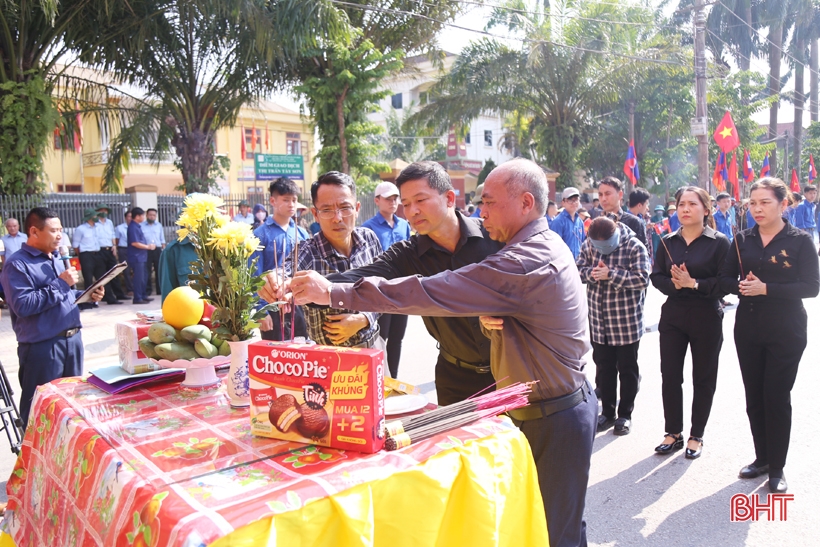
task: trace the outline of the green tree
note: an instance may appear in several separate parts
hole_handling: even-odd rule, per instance
[[[43,189],[41,178],[43,155],[58,121],[58,116],[53,95],[59,79],[63,92],[78,80],[68,72],[69,66],[61,65],[78,47],[74,37],[83,34],[90,36],[89,45],[111,37],[100,31],[96,22],[107,22],[120,13],[123,3],[109,0],[1,0],[0,5],[0,194],[33,194]],[[130,30],[125,24],[113,30],[126,33]],[[75,118],[67,115],[63,121],[70,126]]]
[[[372,159],[379,155],[380,147],[370,138],[382,132],[382,127],[368,120],[367,114],[375,110],[379,100],[389,95],[390,91],[380,89],[380,81],[402,67],[400,50],[384,55],[368,40],[362,40],[354,49],[343,43],[331,44],[324,49],[316,49],[307,64],[315,61],[309,72],[313,73],[294,89],[303,97],[317,127],[322,148],[319,154],[321,171],[338,170],[358,177],[369,177],[387,169],[385,165]]]
[[[403,66],[402,60],[406,54],[423,53],[435,58],[441,57],[436,38],[439,31],[461,11],[462,4],[446,0],[351,0],[335,4],[356,30],[350,43],[338,40],[326,40],[308,54],[299,66],[299,74],[302,84],[296,89],[305,97],[315,122],[323,148],[320,160],[323,169],[335,169],[356,175],[360,180],[376,173],[386,167],[375,161],[381,149],[374,138],[381,129],[366,120],[366,114],[374,110],[379,100],[387,95],[387,91],[380,91],[382,80],[397,73]]]
[[[124,99],[115,110],[119,133],[113,141],[108,163],[104,171],[104,190],[119,191],[122,172],[137,149],[149,147],[155,161],[172,149],[176,154],[186,192],[206,192],[212,183],[215,133],[221,128],[232,127],[242,106],[295,81],[295,62],[308,48],[315,47],[319,40],[345,33],[346,27],[329,0],[306,2],[295,0],[247,0],[240,2],[225,0],[132,0],[130,4],[133,19],[141,21],[137,33],[120,35],[81,56],[81,60],[119,75],[123,81],[145,91],[145,97]],[[105,104],[93,112],[108,117],[112,109]]]

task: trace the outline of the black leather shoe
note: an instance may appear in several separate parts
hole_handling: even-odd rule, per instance
[[[771,493],[784,493],[787,491],[788,487],[785,477],[785,475],[779,477],[770,477],[768,485]]]
[[[739,473],[738,477],[742,479],[750,479],[759,477],[761,475],[768,473],[769,469],[768,463],[767,465],[757,466],[753,463],[742,468]]]
[[[116,300],[114,301],[108,302],[109,305],[122,305],[123,303],[123,302]]]
[[[599,415],[597,421],[597,431],[602,432],[607,430],[614,425],[616,421],[614,417],[607,417],[603,415]]]
[[[664,455],[672,453],[674,451],[682,449],[684,444],[683,440],[682,435],[677,435],[666,433],[665,436],[670,438],[675,439],[673,443],[665,444],[661,444],[654,448],[657,454]]]
[[[685,451],[685,458],[690,459],[696,459],[700,457],[703,449],[703,439],[698,437],[690,436],[688,440],[693,440],[701,444],[695,451],[687,447]]]
[[[631,424],[631,420],[626,418],[618,418],[614,424],[613,434],[620,436],[628,435],[630,432]]]

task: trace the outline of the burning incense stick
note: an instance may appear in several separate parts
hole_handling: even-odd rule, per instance
[[[298,263],[298,228],[297,217],[294,217],[294,250],[292,264],[292,280],[295,275]],[[294,341],[295,329],[295,319],[296,309],[293,294],[291,297],[291,341]]]
[[[277,285],[279,281],[279,266],[278,262],[277,245],[275,240],[273,243],[274,260],[275,264],[274,274],[277,279]],[[281,306],[278,306],[280,315],[280,322],[281,336],[279,340],[284,341],[285,337],[284,326],[284,312]],[[283,264],[284,262],[284,254],[283,256]],[[280,278],[283,280],[284,278]]]
[[[739,250],[738,238],[737,235],[734,239],[737,255],[738,258],[741,277],[742,281],[745,277],[744,271],[742,263],[741,256]]]
[[[663,237],[662,236],[659,238],[670,260],[671,265],[674,265],[674,261],[671,256],[671,254],[665,242]]]

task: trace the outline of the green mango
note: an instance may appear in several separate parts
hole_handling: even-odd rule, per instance
[[[213,337],[209,328],[203,325],[193,325],[183,328],[180,332],[182,337],[187,341],[193,343],[200,339],[210,342]]]
[[[230,350],[230,346],[228,343],[224,343],[217,349],[219,349],[218,354],[221,356],[226,356],[230,355],[231,351]]]
[[[156,353],[155,348],[156,344],[151,341],[147,336],[139,340],[139,347],[142,352],[146,355],[146,357],[155,359],[159,358],[158,354]]]
[[[218,355],[218,349],[208,341],[203,339],[199,339],[194,342],[194,347],[197,353],[202,357],[206,358],[210,358],[214,357]]]
[[[159,323],[155,323],[150,326],[148,332],[148,339],[155,344],[163,344],[173,342],[178,333],[176,329],[170,325],[161,322]]]
[[[215,347],[220,348],[224,344],[224,340],[221,339],[214,335],[210,341]]]
[[[156,352],[160,358],[173,361],[176,360],[190,360],[198,358],[199,356],[192,344],[186,343],[172,342],[170,343],[160,344],[155,347]]]

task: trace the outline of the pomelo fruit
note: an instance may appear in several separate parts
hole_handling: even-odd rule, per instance
[[[197,324],[201,320],[205,307],[205,303],[200,297],[197,291],[189,286],[182,286],[174,289],[167,295],[163,303],[162,308],[163,318],[164,322],[180,330],[186,327]]]

